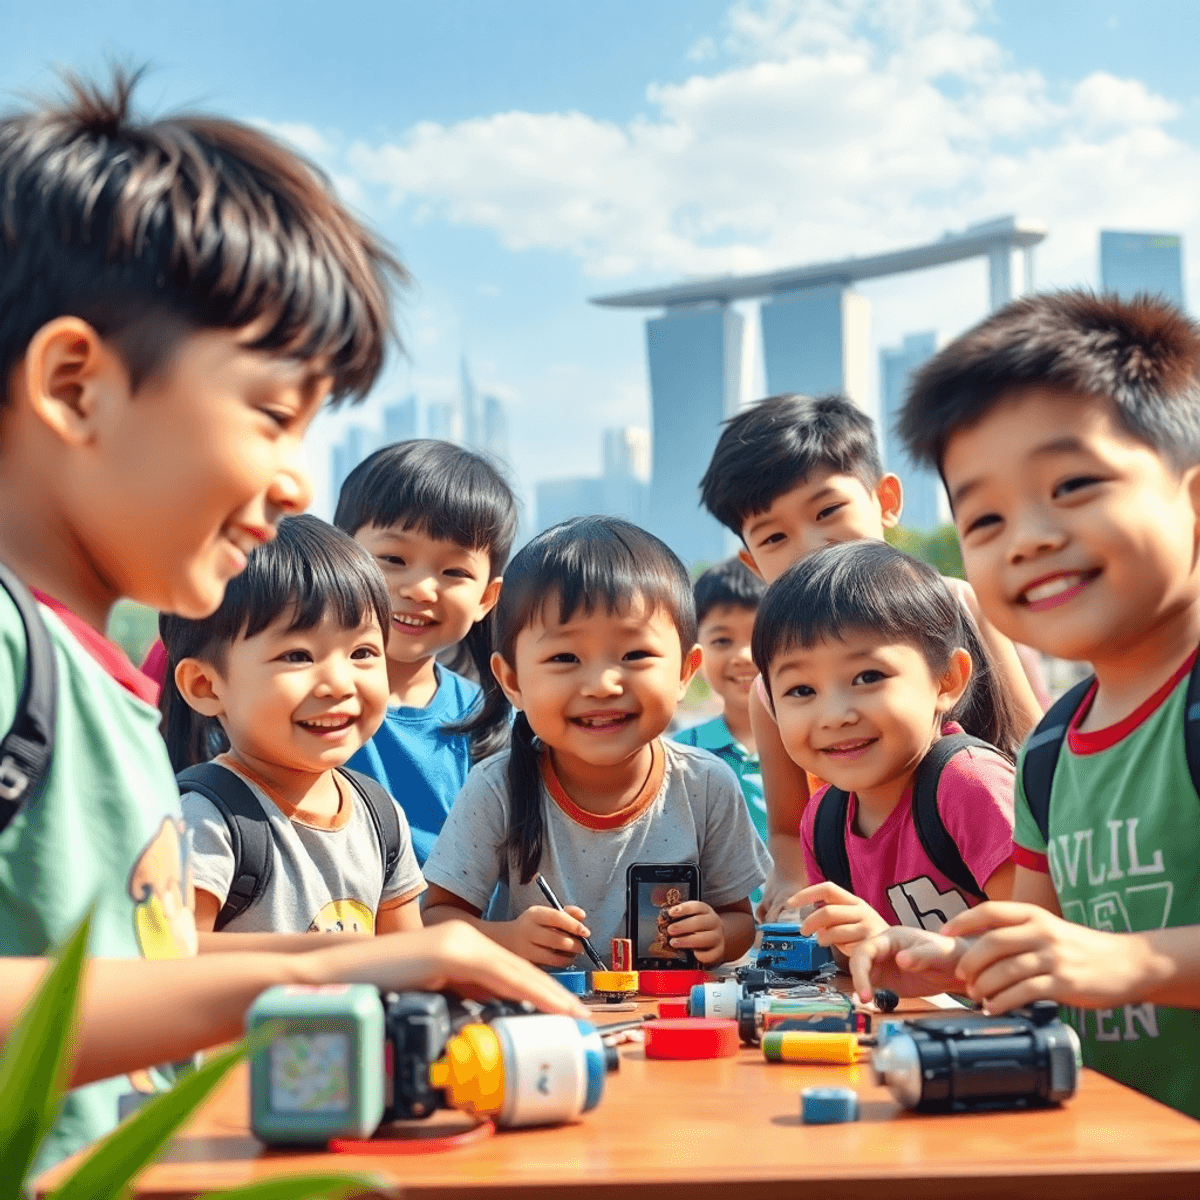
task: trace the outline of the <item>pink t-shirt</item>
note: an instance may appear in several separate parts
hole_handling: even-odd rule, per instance
[[[853,832],[858,802],[852,793],[847,808],[846,847],[854,893],[873,907],[888,923],[937,930],[952,917],[979,902],[958,890],[931,862],[922,847],[911,814],[912,789],[908,789],[882,826],[868,838]],[[938,786],[938,808],[944,824],[964,860],[981,886],[1013,856],[1014,766],[998,752],[968,747],[954,756],[943,770]],[[817,792],[802,813],[801,834],[809,882],[814,883],[824,880],[813,853],[814,823],[828,787]],[[942,733],[960,732],[958,725],[947,723]]]

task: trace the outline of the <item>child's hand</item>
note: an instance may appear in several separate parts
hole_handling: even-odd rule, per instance
[[[777,921],[786,910],[798,907],[796,897],[805,886],[805,881],[788,878],[778,875],[773,864],[762,887],[762,897],[755,908],[754,915],[759,924],[764,924]]]
[[[816,936],[819,944],[836,948],[848,956],[856,944],[875,936],[888,928],[888,923],[865,901],[830,881],[824,881],[805,888],[790,898],[789,907],[819,906],[804,919],[800,928],[803,936]]]
[[[590,936],[590,931],[583,923],[585,911],[569,904],[562,911],[546,906],[536,905],[527,909],[516,918],[507,922],[508,934],[503,943],[516,954],[542,966],[563,967],[571,962],[583,950],[579,938]]]
[[[1146,949],[1140,938],[1096,930],[1067,921],[1036,905],[1011,902],[990,902],[956,916],[944,928],[945,935],[971,939],[971,943],[957,964],[957,978],[965,982],[967,994],[991,1013],[1000,1014],[1040,999],[1051,999],[1074,1007],[1115,1008],[1138,997],[1139,984],[1146,978]]]
[[[938,994],[955,987],[959,981],[954,969],[971,943],[922,929],[903,926],[892,926],[877,935],[857,944],[850,955],[849,968],[855,992],[864,1004],[872,1003],[875,988],[888,988],[903,996],[922,996]]]
[[[689,900],[674,906],[668,911],[672,921],[667,930],[672,948],[692,950],[697,960],[703,963],[715,963],[723,961],[725,948],[725,930],[719,914],[707,903],[697,900]]]

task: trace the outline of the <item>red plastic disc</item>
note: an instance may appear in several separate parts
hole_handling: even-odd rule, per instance
[[[663,999],[658,1004],[658,1018],[688,1018],[688,1003],[686,999]]]
[[[645,1054],[648,1059],[697,1059],[735,1056],[740,1048],[737,1022],[732,1020],[705,1018],[687,1018],[683,1019],[661,1019],[645,1024]]]
[[[640,971],[638,990],[640,994],[650,996],[687,996],[692,986],[704,984],[709,978],[704,970],[658,970],[658,971]]]

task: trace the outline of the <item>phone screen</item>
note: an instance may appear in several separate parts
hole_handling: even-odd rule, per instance
[[[635,953],[638,958],[654,958],[665,962],[676,961],[681,963],[689,960],[687,951],[669,946],[666,930],[672,920],[667,915],[669,909],[682,901],[693,898],[693,884],[689,880],[663,881],[636,879],[634,883],[636,899],[636,938]]]

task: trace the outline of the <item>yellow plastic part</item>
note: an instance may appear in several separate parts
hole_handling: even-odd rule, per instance
[[[445,1091],[449,1106],[478,1116],[490,1116],[500,1112],[504,1099],[504,1067],[500,1043],[494,1031],[488,1025],[472,1024],[464,1027],[447,1042],[445,1057],[429,1066],[429,1076],[432,1086]]]
[[[773,1031],[763,1037],[764,1056],[770,1060],[795,1063],[829,1063],[847,1065],[857,1062],[863,1052],[856,1034],[836,1032],[813,1032],[789,1030],[785,1031]]]
[[[597,971],[592,972],[592,990],[596,992],[634,993],[638,990],[638,972],[606,971]]]

